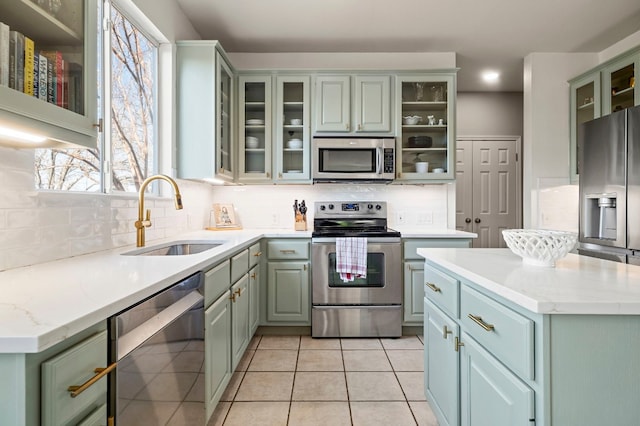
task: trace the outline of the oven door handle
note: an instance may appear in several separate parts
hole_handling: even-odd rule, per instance
[[[377,147],[376,150],[376,174],[380,175],[382,174],[383,156],[383,151],[382,147]]]
[[[137,327],[118,338],[117,343],[118,361],[125,357],[148,339],[198,304],[203,302],[204,298],[196,289],[189,293],[174,303],[170,305]]]

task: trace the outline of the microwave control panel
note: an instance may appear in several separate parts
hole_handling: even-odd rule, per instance
[[[384,165],[384,173],[394,173],[394,149],[392,148],[385,148],[384,151],[384,159],[383,157]]]

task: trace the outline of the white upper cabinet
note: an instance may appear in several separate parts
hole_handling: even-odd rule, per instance
[[[315,119],[314,133],[342,133],[346,134],[357,133],[388,133],[392,130],[391,119],[391,75],[320,75],[315,78],[315,86],[314,115]],[[353,92],[351,89],[352,81],[354,88]]]
[[[1,0],[0,5],[0,43],[9,48],[9,55],[0,55],[0,127],[21,131],[42,137],[46,140],[37,146],[58,146],[72,148],[68,143],[91,148],[97,148],[97,25],[98,8],[95,0],[70,0],[59,2],[42,2],[34,0]],[[0,145],[24,146],[19,140],[0,135]]]

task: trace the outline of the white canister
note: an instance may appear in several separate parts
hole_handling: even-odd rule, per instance
[[[416,162],[415,164],[415,168],[417,173],[427,173],[428,171],[428,167],[429,163],[427,162]]]

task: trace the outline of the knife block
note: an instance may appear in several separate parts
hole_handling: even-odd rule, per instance
[[[299,213],[295,215],[295,219],[294,228],[297,231],[306,231],[307,229],[307,225],[306,214],[299,214]]]

